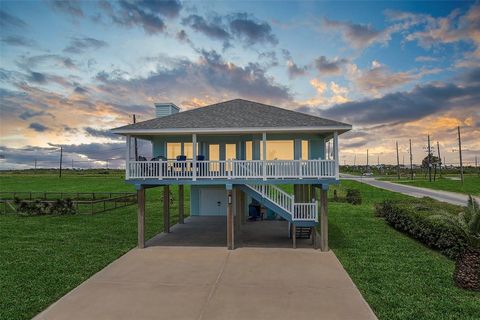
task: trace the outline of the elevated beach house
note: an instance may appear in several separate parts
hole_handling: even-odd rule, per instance
[[[287,220],[294,248],[299,229],[311,235],[315,247],[319,246],[321,250],[328,250],[327,192],[330,185],[339,182],[339,159],[338,136],[351,129],[351,125],[281,108],[245,100],[237,99],[182,112],[172,103],[156,104],[156,118],[117,128],[112,132],[126,136],[126,182],[135,185],[138,193],[138,247],[143,248],[145,244],[144,234],[145,188],[164,187],[164,232],[170,232],[169,186],[178,185],[179,201],[179,222],[183,224],[184,186],[190,185],[190,216],[214,215],[226,215],[227,248],[234,249],[237,226],[252,213],[249,204],[256,203],[262,212],[268,212]],[[149,140],[152,145],[152,155],[148,159],[134,153],[133,139]],[[293,194],[284,191],[286,185],[293,185]],[[320,223],[320,234],[314,228]]]

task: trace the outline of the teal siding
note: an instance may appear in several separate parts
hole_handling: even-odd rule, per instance
[[[309,159],[325,159],[325,142],[323,138],[321,139],[313,139],[309,141]]]

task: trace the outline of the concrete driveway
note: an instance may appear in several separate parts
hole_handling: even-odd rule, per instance
[[[192,319],[230,319],[288,320],[297,319],[354,319],[358,320],[377,319],[333,253],[324,253],[308,248],[299,249],[263,247],[241,247],[230,252],[224,247],[208,246],[209,240],[206,246],[188,246],[188,241],[182,246],[172,245],[175,241],[166,240],[171,236],[179,238],[199,236],[184,230],[193,228],[196,221],[187,219],[186,228],[176,227],[171,234],[156,237],[146,249],[133,249],[79,286],[41,313],[35,319]]]

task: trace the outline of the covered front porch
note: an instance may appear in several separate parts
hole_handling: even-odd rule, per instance
[[[339,167],[338,144],[338,133],[334,131],[321,133],[283,133],[279,132],[243,133],[202,134],[198,133],[171,135],[127,135],[126,174],[126,179],[132,182],[148,179],[150,183],[166,181],[213,181],[238,179],[245,180],[258,180],[267,181],[290,179],[327,179],[338,180]],[[132,150],[132,140],[136,146],[138,138],[152,143],[151,155],[139,155],[135,146]]]

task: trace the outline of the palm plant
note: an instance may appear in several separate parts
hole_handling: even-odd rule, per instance
[[[457,286],[467,289],[480,291],[480,208],[478,203],[470,194],[469,196],[468,204],[465,211],[455,216],[445,212],[433,217],[442,219],[456,228],[463,236],[469,245],[457,258],[454,274],[454,280]]]

